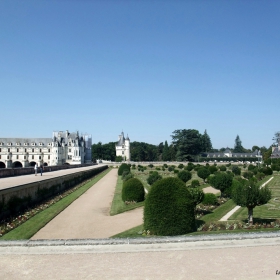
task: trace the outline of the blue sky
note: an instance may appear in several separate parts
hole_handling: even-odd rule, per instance
[[[235,138],[239,135],[245,148],[250,148],[254,145],[270,147],[275,132],[280,130],[279,116],[280,64],[280,1],[140,1],[40,0],[0,1],[0,81],[1,137],[51,137],[53,130],[65,130],[92,133],[93,143],[117,141],[122,130],[134,141],[158,144],[166,140],[170,142],[172,132],[177,129],[197,129],[202,133],[207,130],[214,148],[233,147]]]

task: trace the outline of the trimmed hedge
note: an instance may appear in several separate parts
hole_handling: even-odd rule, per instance
[[[123,183],[122,194],[122,199],[124,202],[127,201],[132,201],[139,202],[144,201],[145,194],[144,187],[142,183],[139,179],[135,178],[131,178]]]
[[[206,193],[205,195],[204,193],[204,197],[202,201],[202,204],[207,205],[216,205],[217,203],[217,198],[214,194],[210,193]]]
[[[128,164],[124,163],[123,163],[119,166],[118,171],[118,175],[121,176],[122,176],[124,171],[127,170],[130,172],[130,166]]]
[[[147,183],[150,185],[154,184],[155,182],[162,179],[162,176],[156,171],[152,171],[148,178],[147,179]]]
[[[181,180],[185,183],[191,179],[192,177],[192,176],[191,172],[184,170],[182,171],[180,171],[177,175],[180,180]]]
[[[190,193],[183,182],[177,178],[168,177],[156,182],[151,189],[145,200],[144,215],[144,229],[149,230],[151,234],[156,235],[171,236],[185,234],[191,232],[196,231],[195,217],[194,212],[194,204]]]

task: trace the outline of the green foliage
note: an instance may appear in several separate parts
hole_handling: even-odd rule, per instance
[[[197,130],[193,129],[178,129],[180,130],[175,130],[171,136],[172,136],[172,140],[174,145],[175,145],[177,151],[176,156],[176,160],[179,161],[194,161],[196,156],[198,156],[203,150],[202,142],[201,139],[201,135]]]
[[[177,174],[177,175],[179,179],[180,179],[185,183],[191,179],[192,178],[192,174],[188,171],[185,170],[181,171]]]
[[[127,170],[129,172],[130,172],[130,168],[128,164],[124,163],[123,163],[119,166],[118,171],[118,175],[121,176],[122,176],[124,171]]]
[[[122,156],[116,156],[115,158],[115,162],[122,162],[123,160]]]
[[[178,167],[179,169],[183,169],[184,167],[184,165],[183,164],[179,164]]]
[[[94,160],[98,159],[109,160],[114,161],[116,158],[115,153],[116,155],[115,146],[115,142],[110,142],[106,144],[102,144],[101,142],[96,143],[98,144],[93,144],[92,147],[92,157]]]
[[[194,166],[193,165],[189,165],[184,167],[185,170],[189,171],[193,170]]]
[[[149,164],[148,167],[153,168],[155,166],[153,164]]]
[[[175,169],[171,166],[169,166],[168,169],[169,172],[171,172]]]
[[[142,142],[137,142],[135,141],[130,143],[131,161],[158,161],[158,146]]]
[[[194,188],[199,186],[200,184],[198,180],[193,180],[191,183],[191,188]]]
[[[258,179],[257,180],[261,181],[264,177],[265,179],[265,174],[261,172],[259,172],[254,176]]]
[[[179,173],[179,170],[175,169],[173,170],[175,174]]]
[[[131,178],[123,183],[122,194],[122,199],[124,202],[127,201],[132,201],[139,202],[144,201],[145,192],[144,191],[144,187],[142,183],[139,179],[135,178]]]
[[[170,161],[171,159],[169,147],[167,141],[165,141],[165,142],[162,154],[162,160],[165,161]],[[166,166],[165,168],[167,168]]]
[[[206,193],[205,195],[204,193],[204,197],[202,201],[202,204],[207,205],[216,205],[217,203],[217,198],[214,194],[210,193]]]
[[[273,174],[273,170],[269,167],[264,167],[260,169],[260,173],[261,172],[268,176],[268,175],[272,175]]]
[[[197,171],[197,173],[198,177],[202,178],[204,181],[204,183],[206,179],[210,174],[210,172],[208,168],[203,167],[199,167]]]
[[[220,190],[223,195],[225,195],[229,196],[230,194],[230,190],[232,183],[232,177],[230,174],[224,173],[217,173],[216,175],[212,176],[210,180],[210,184],[215,188]]]
[[[226,171],[227,167],[226,169],[226,166],[222,165],[219,167],[220,171]]]
[[[234,165],[233,167],[232,165],[232,172],[236,175],[241,175],[241,168],[237,167],[239,166]]]
[[[203,135],[201,135],[201,140],[202,150],[203,152],[207,152],[211,150],[212,149],[212,145],[211,140],[208,134],[207,135],[207,131],[205,130]]]
[[[130,173],[128,173],[124,176],[123,174],[122,179],[124,182],[132,178],[134,178],[134,175],[133,174],[129,172]]]
[[[151,189],[145,201],[144,214],[144,229],[149,230],[151,234],[158,235],[171,236],[185,234],[196,230],[193,201],[190,193],[183,182],[180,179],[169,177],[156,182]]]
[[[254,173],[249,171],[246,172],[246,170],[243,174],[243,176],[244,178],[249,179],[253,177],[254,175]]]
[[[214,166],[209,166],[209,168],[208,168],[211,174],[213,174],[218,171],[217,167],[213,165]]]
[[[155,171],[151,172],[151,173],[147,179],[148,184],[151,185],[155,183],[157,181],[162,179],[162,176],[156,171]]]
[[[267,203],[271,198],[271,192],[268,188],[267,186],[261,188],[256,184],[254,182],[250,181],[243,180],[238,184],[235,185],[232,191],[232,198],[237,205],[248,208],[248,220],[251,224],[253,221],[253,208]]]
[[[248,169],[248,171],[253,171],[251,170],[255,169],[256,166],[251,164],[249,164]]]
[[[203,191],[198,189],[199,188],[190,188],[189,190],[193,200],[195,206],[202,202],[204,198],[204,193]]]
[[[235,153],[241,153],[246,152],[246,149],[243,148],[242,143],[239,136],[238,134],[235,140],[235,145],[233,151]]]

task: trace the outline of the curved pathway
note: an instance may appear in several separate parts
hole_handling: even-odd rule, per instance
[[[31,239],[77,239],[100,238],[107,238],[136,226],[142,224],[143,220],[143,207],[114,216],[110,216],[109,213],[112,200],[114,195],[117,179],[117,169],[113,169],[80,197],[76,200],[33,236]]]

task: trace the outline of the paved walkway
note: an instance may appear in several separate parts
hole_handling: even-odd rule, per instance
[[[100,180],[91,188],[79,198],[70,205],[30,239],[75,239],[98,238],[106,238],[139,225],[143,224],[143,207],[114,216],[109,216],[110,206],[114,195],[117,179],[117,169],[112,169],[109,173]]]
[[[13,176],[12,177],[0,178],[0,190],[9,188],[26,184],[45,180],[52,178],[59,177],[64,175],[71,174],[86,170],[97,168],[106,164],[98,164],[100,165],[96,165],[85,167],[74,168],[55,171],[48,172],[44,173],[43,173],[42,177],[39,172],[36,177],[34,174],[29,175]]]
[[[67,245],[59,245],[48,240],[46,244],[25,246],[21,244],[4,246],[0,244],[0,263],[1,279],[89,279],[115,279],[134,280],[147,279],[151,280],[162,279],[211,279],[278,279],[280,275],[276,275],[280,270],[280,237],[258,237],[242,239],[238,236],[227,240],[217,236],[212,240],[196,237],[197,240],[191,241],[178,240],[173,242],[167,239],[161,243],[153,242],[142,244],[138,242],[122,244],[105,243],[104,245],[92,244],[82,241],[80,245],[70,241]]]

